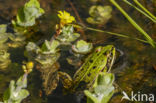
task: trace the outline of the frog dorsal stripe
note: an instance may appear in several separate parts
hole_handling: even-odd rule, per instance
[[[111,58],[112,56],[111,60],[112,58],[111,63],[108,69],[108,71],[109,73],[111,69],[115,59],[115,53],[116,55],[115,51],[116,52],[114,47],[112,48],[113,50],[112,49],[112,54]]]

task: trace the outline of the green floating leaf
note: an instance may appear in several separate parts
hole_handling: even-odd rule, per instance
[[[48,54],[53,53],[54,54],[58,49],[56,48],[60,45],[59,41],[55,40],[52,41],[52,43],[46,40],[45,41],[41,48],[43,54]]]
[[[33,60],[34,62],[34,60],[38,62],[43,66],[46,67],[52,66],[60,56],[60,53],[58,53],[58,49],[59,51],[58,47],[60,44],[60,42],[56,40],[53,40],[50,44],[50,42],[46,40],[42,46],[41,47],[41,48],[36,45],[35,43],[31,42],[28,43],[26,47],[25,55],[30,59],[28,60]]]
[[[101,103],[108,103],[111,97],[113,96],[114,92],[115,91],[113,91],[108,94],[108,95],[103,97],[101,101]]]
[[[100,73],[98,77],[97,77],[93,86],[93,91],[91,91],[85,90],[84,92],[87,97],[87,103],[108,103],[108,102],[114,93],[114,89],[115,89],[113,85],[114,79],[114,75],[111,73]]]
[[[91,17],[89,17],[86,19],[88,23],[95,24],[103,24],[107,22],[111,17],[112,15],[111,16],[112,8],[111,6],[92,6],[89,11],[89,13]]]
[[[98,84],[101,85],[112,85],[114,81],[114,77],[115,78],[113,74],[111,73],[105,73],[107,74],[102,75],[104,74],[100,74],[98,80]]]
[[[100,73],[96,80],[95,79],[94,87],[96,87],[98,85],[102,85],[109,86],[113,84],[115,78],[113,74],[111,73]]]
[[[115,89],[114,88],[113,86],[107,87],[109,86],[100,85],[95,88],[94,89],[95,93],[98,94],[100,93],[101,94],[104,96],[106,96]]]
[[[25,89],[23,89],[19,91],[17,95],[12,98],[12,100],[17,101],[15,102],[19,103],[28,96],[29,96],[29,92]]]
[[[72,46],[72,50],[77,53],[84,54],[88,54],[86,53],[92,52],[90,51],[94,48],[93,47],[92,43],[87,43],[87,42],[83,40],[78,40],[80,41],[77,41],[75,45]]]
[[[40,5],[38,1],[39,0],[31,0],[25,4],[24,7],[20,8],[18,11],[18,13],[16,17],[17,21],[14,21],[12,22],[20,26],[25,26],[25,27],[29,26],[33,26],[35,24],[35,20],[41,16],[44,12],[44,11],[41,7],[40,9]]]
[[[84,92],[87,97],[87,103],[100,103],[96,97],[95,98],[95,94],[94,96],[90,91],[86,90]]]

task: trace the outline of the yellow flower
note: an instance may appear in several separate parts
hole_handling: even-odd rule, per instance
[[[59,15],[58,13],[58,16],[60,19],[61,24],[64,24],[62,25],[71,23],[76,20],[75,19],[75,18],[68,13],[69,12],[63,11],[58,11]]]
[[[34,63],[31,61],[30,61],[26,63],[26,68],[28,69],[32,69],[34,67]]]
[[[30,61],[28,62],[24,65],[22,65],[22,69],[23,69],[25,73],[30,73],[32,70],[34,66],[34,63]]]

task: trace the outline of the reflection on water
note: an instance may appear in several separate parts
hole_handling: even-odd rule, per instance
[[[124,56],[117,58],[118,62],[113,68],[116,74],[116,81],[119,86],[123,90],[127,92],[136,91],[140,91],[144,93],[156,93],[156,71],[152,65],[156,65],[155,60],[156,62],[156,56],[155,51],[150,45],[139,42],[134,40],[118,37],[103,33],[99,33],[91,31],[84,31],[86,36],[87,40],[99,45],[113,44],[118,49],[122,51]],[[143,38],[140,34],[122,15],[114,6],[113,9],[112,18],[104,25],[91,25],[86,22],[86,18],[89,17],[88,11],[91,6],[96,4],[105,5],[111,5],[109,0],[97,0],[102,2],[95,3],[88,0],[70,0],[73,4],[78,12],[84,24],[88,26],[100,29],[114,32],[121,33],[134,37]],[[39,26],[40,30],[43,34],[40,39],[48,39],[54,32],[54,25],[58,22],[57,13],[58,10],[68,10],[71,14],[75,16],[75,12],[68,1],[64,0],[40,0],[41,5],[44,9],[46,13],[41,19],[41,23]],[[48,98],[43,95],[40,97],[38,96],[42,94],[41,89],[41,83],[36,82],[36,80],[40,80],[39,73],[35,70],[29,77],[29,83],[28,88],[30,92],[31,96],[27,97],[29,98],[24,101],[24,103],[52,103],[50,102],[57,103],[63,103],[68,102],[75,103],[79,99],[72,95],[64,96],[63,97],[61,89],[62,89],[61,83],[59,84],[60,86],[54,91],[52,95],[48,96]],[[9,23],[16,14],[19,7],[24,4],[26,0],[0,0],[0,23]],[[150,34],[152,38],[156,40],[156,24],[154,24],[149,20],[141,14],[140,14],[132,8],[129,7],[123,3],[119,0],[117,1],[121,4],[124,9],[133,17],[142,28]],[[10,79],[17,79],[22,72],[20,65],[13,63],[9,67],[7,72],[0,72],[0,97],[2,97],[3,91],[8,87]],[[141,1],[142,4],[152,12],[154,13],[154,9],[156,8],[156,2],[154,5],[154,2],[145,0]],[[11,60],[20,63],[26,58],[21,54],[13,53]],[[120,103],[121,95],[116,94],[112,99],[110,103]],[[68,64],[61,66],[61,69],[70,72],[67,67],[72,68]],[[81,23],[78,17],[75,18]],[[16,57],[20,57],[22,59],[17,59]],[[12,52],[17,50],[13,50]],[[122,101],[125,102],[127,101]]]

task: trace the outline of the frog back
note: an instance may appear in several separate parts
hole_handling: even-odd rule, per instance
[[[74,86],[74,88],[78,87],[79,83],[80,85],[82,81],[84,83],[87,84],[91,84],[95,79],[99,73],[105,69],[107,62],[108,59],[107,58],[109,53],[108,52],[109,50],[110,52],[113,46],[111,45],[109,45],[104,47],[101,46],[97,47],[91,55],[87,58],[85,62],[75,74],[73,78]]]

